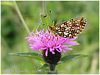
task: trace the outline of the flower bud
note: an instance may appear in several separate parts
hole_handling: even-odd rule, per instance
[[[51,50],[48,50],[48,56],[45,55],[46,50],[43,50],[42,54],[44,55],[42,55],[45,62],[51,64],[57,64],[60,60],[61,56],[61,52],[59,52],[56,50],[54,50],[55,54],[51,54],[53,53],[49,51]]]

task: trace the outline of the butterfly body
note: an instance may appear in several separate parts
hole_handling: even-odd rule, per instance
[[[67,38],[71,38],[75,37],[82,32],[86,24],[86,19],[83,17],[79,18],[71,19],[70,20],[57,24],[54,26],[50,27],[51,31],[56,35],[57,35]]]

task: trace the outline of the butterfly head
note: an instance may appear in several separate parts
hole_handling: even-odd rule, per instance
[[[55,31],[55,26],[49,26],[49,28],[51,31]]]

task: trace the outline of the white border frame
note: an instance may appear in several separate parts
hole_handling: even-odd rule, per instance
[[[99,1],[99,19],[100,17],[100,0],[0,0],[0,15],[1,13],[1,1]],[[98,74],[56,74],[59,75],[100,75]],[[1,73],[1,42],[0,44],[0,75]],[[1,14],[0,16],[0,43],[1,41]],[[1,74],[4,75],[27,75],[25,74]],[[46,74],[27,74],[30,75],[48,75]],[[99,64],[100,62],[100,50],[99,51]],[[100,72],[100,63],[99,65],[99,74]],[[55,74],[48,74],[51,75],[57,75]],[[99,26],[100,24],[100,18],[99,20]],[[99,34],[100,32],[100,31],[99,29]],[[100,25],[99,28],[100,29]],[[100,48],[100,46],[98,47]],[[99,36],[100,38],[100,35]],[[99,41],[100,43],[100,40]]]

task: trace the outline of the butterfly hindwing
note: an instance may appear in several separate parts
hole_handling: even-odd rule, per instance
[[[57,24],[56,23],[56,27],[55,25],[52,30],[53,30],[54,34],[57,35],[67,38],[72,38],[76,36],[82,32],[86,24],[86,19],[84,17],[80,17],[82,18],[71,19],[65,22],[64,22]]]

